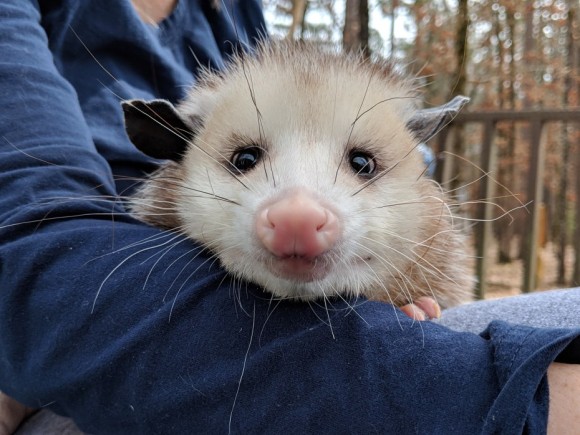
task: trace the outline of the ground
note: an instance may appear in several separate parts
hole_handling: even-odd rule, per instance
[[[521,294],[521,288],[523,280],[522,275],[523,271],[522,260],[517,260],[508,264],[497,264],[494,260],[498,257],[495,253],[495,248],[490,251],[490,262],[488,268],[486,299],[492,299]],[[554,252],[554,247],[548,243],[545,247],[540,250],[540,277],[537,291],[542,291],[566,287],[570,285],[557,284],[557,261]],[[566,263],[568,276],[570,276],[573,268],[574,254],[571,248],[567,254],[567,259]]]

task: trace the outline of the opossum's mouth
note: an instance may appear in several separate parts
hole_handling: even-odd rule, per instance
[[[310,282],[322,279],[328,275],[331,269],[329,262],[320,257],[310,258],[299,256],[287,256],[283,257],[275,257],[268,267],[271,273],[280,278],[300,282]]]

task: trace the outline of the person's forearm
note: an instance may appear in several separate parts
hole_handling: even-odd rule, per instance
[[[570,364],[554,363],[548,368],[549,395],[550,399],[548,425],[548,433],[560,435],[571,434],[577,434],[580,427],[580,365]]]
[[[32,408],[29,408],[16,401],[0,391],[0,435],[7,435],[13,433],[24,418],[32,412],[33,412]]]

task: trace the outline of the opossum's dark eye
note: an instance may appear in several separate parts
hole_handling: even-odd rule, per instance
[[[262,150],[257,147],[249,147],[241,150],[235,153],[232,157],[231,162],[234,167],[241,172],[246,172],[252,169],[259,161],[262,155]]]
[[[370,155],[366,153],[359,151],[351,151],[349,158],[349,162],[353,170],[357,175],[364,176],[373,176],[376,170],[376,164],[374,158]]]

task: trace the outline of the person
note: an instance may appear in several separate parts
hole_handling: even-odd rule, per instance
[[[437,158],[434,152],[428,144],[421,142],[417,147],[417,149],[421,154],[423,158],[423,162],[425,166],[425,176],[432,178],[434,177],[437,165]]]
[[[196,0],[133,1],[103,0],[4,0],[0,6],[0,99],[3,107],[0,128],[0,390],[30,408],[46,408],[73,419],[81,430],[91,433],[275,432],[302,433],[348,432],[419,433],[542,433],[546,429],[575,428],[580,416],[565,413],[578,403],[580,329],[538,329],[493,321],[481,335],[454,331],[433,322],[418,322],[388,304],[366,301],[329,301],[326,306],[284,301],[272,303],[271,297],[251,284],[237,285],[204,253],[191,254],[197,246],[134,220],[116,199],[134,190],[136,181],[159,164],[136,151],[124,133],[119,100],[163,98],[177,103],[201,66],[220,69],[234,51],[250,47],[266,32],[258,0],[207,2]]]

